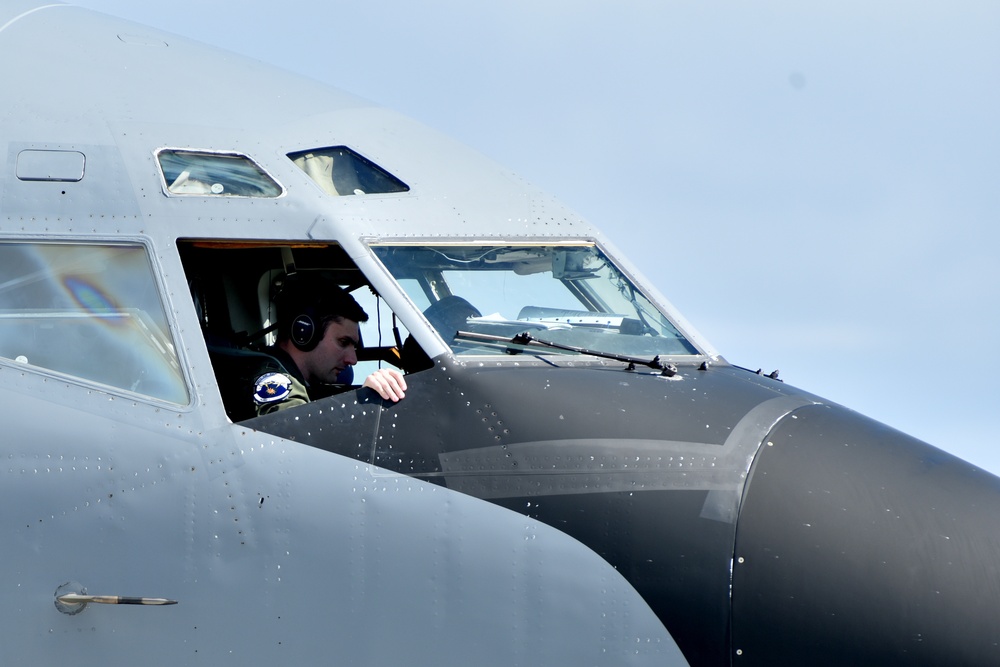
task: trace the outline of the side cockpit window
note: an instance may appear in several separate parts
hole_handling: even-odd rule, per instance
[[[0,363],[40,369],[176,404],[188,404],[189,396],[146,249],[142,244],[96,244],[0,242]]]
[[[409,186],[376,164],[344,146],[339,146],[296,152],[287,156],[301,169],[327,194],[336,196],[396,193],[409,191]]]
[[[192,195],[200,196],[247,197],[275,198],[283,193],[282,187],[257,164],[247,156],[235,153],[172,149],[160,149],[156,154],[166,193],[172,196]]]
[[[272,370],[305,384],[305,396],[310,402],[359,387],[371,373],[388,368],[409,372],[427,367],[426,357],[410,339],[407,330],[342,247],[334,243],[285,243],[187,239],[178,239],[178,246],[227,415],[234,423],[267,413],[269,396],[281,396],[286,388],[267,385],[265,381]],[[295,286],[310,285],[331,292],[344,291],[361,309],[367,318],[358,325],[359,339],[354,346],[356,357],[333,360],[326,365],[341,366],[337,375],[306,382],[305,372],[314,373],[315,368],[302,369],[288,352],[292,344],[303,352],[316,348],[325,331],[324,309],[329,302],[320,290],[310,288],[308,296]],[[418,361],[408,365],[404,349]]]

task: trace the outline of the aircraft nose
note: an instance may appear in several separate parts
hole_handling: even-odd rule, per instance
[[[813,405],[796,410],[772,428],[752,465],[738,519],[732,578],[732,664],[834,664],[979,665],[1000,663],[1000,479],[962,460],[839,406]]]

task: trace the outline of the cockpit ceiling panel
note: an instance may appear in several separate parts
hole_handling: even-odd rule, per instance
[[[171,196],[192,195],[196,196],[251,197],[274,198],[283,194],[283,188],[255,162],[245,155],[237,153],[173,149],[160,149],[156,154],[166,193]]]
[[[335,196],[395,193],[409,191],[409,187],[397,178],[369,160],[343,145],[325,148],[314,149],[288,154],[289,159],[309,176],[325,193]]]

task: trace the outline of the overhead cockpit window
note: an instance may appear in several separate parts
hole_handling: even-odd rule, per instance
[[[235,153],[215,152],[174,149],[161,149],[156,155],[162,174],[167,194],[174,195],[255,197],[273,198],[282,195],[282,187],[258,165],[247,156]]]
[[[189,403],[189,396],[146,249],[140,244],[5,243],[0,243],[0,362],[28,368],[45,369],[105,386],[178,404]]]
[[[526,331],[536,343],[552,343],[553,347],[530,346],[533,354],[579,354],[581,350],[610,354],[642,356],[699,354],[696,348],[602,251],[592,244],[547,246],[541,245],[444,245],[436,246],[390,245],[373,246],[373,251],[418,306],[424,309],[424,316],[458,355],[500,354],[526,351],[529,347],[515,339]]]
[[[410,187],[377,165],[344,146],[338,146],[291,153],[287,156],[301,169],[326,193],[335,196],[375,194],[407,192]]]

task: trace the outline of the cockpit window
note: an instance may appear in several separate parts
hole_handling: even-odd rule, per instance
[[[4,243],[0,243],[0,358],[6,362],[53,371],[100,384],[178,404],[187,404],[189,397],[145,247],[134,244]]]
[[[282,194],[282,187],[258,165],[247,156],[235,153],[215,152],[172,149],[162,149],[156,153],[167,193],[171,195],[228,196],[273,198]]]
[[[380,245],[372,249],[409,295],[412,301],[425,309],[424,315],[457,355],[501,354],[522,348],[512,339],[525,331],[537,341],[610,354],[645,356],[666,355],[696,355],[698,351],[671,322],[594,244],[549,246],[438,246]],[[567,349],[550,348],[543,353],[573,353]]]
[[[348,148],[343,146],[338,146],[304,151],[288,154],[289,158],[301,169],[327,194],[335,196],[407,192],[410,187],[377,165]]]

